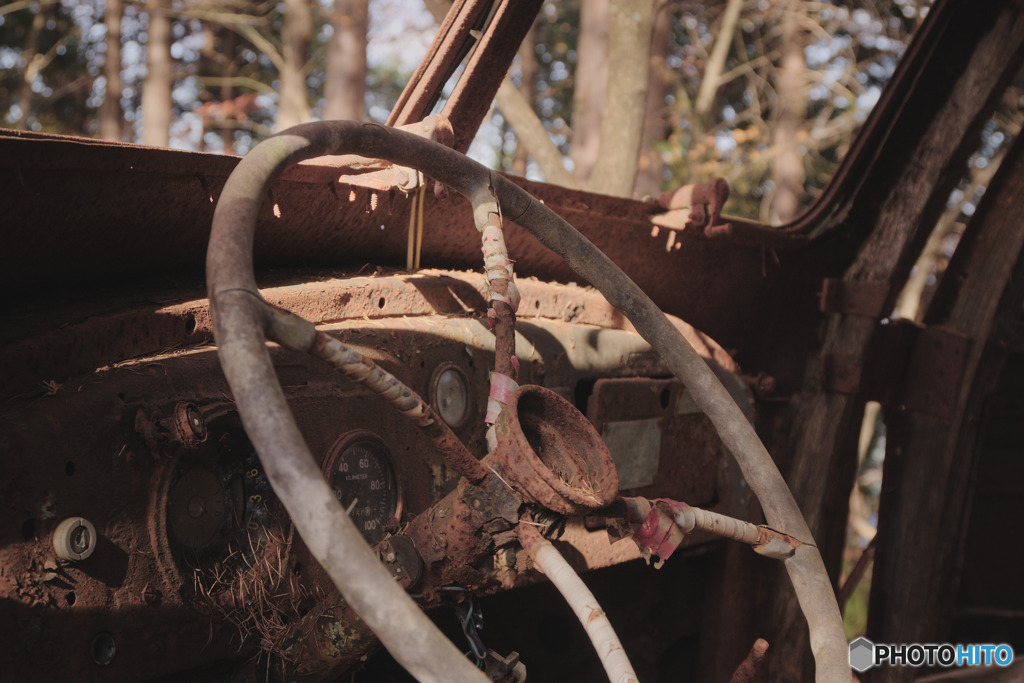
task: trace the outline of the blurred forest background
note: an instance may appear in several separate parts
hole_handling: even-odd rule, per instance
[[[547,0],[469,153],[492,168],[610,195],[642,197],[714,177],[726,178],[732,190],[726,212],[779,225],[792,221],[822,192],[932,2],[924,0]],[[315,119],[351,119],[383,122],[431,41],[449,0],[18,0],[0,5],[0,127],[240,155],[271,133]],[[894,315],[915,319],[1022,119],[1020,90],[1012,90],[993,117],[913,272]],[[861,442],[861,475],[851,501],[851,564],[872,538],[885,432],[874,407],[867,410]],[[851,637],[861,631],[863,614],[847,613]],[[864,610],[864,601],[854,599],[853,612]]]
[[[911,34],[927,14],[928,0],[705,0],[548,0],[501,94],[491,123],[480,133],[472,154],[491,167],[610,194],[642,196],[714,176],[726,178],[733,190],[730,212],[776,223],[790,221],[819,194],[888,79]],[[430,42],[449,3],[440,0],[246,0],[21,0],[0,5],[0,125],[23,130],[88,136],[188,149],[240,154],[271,133],[308,120],[335,118],[383,121]],[[615,137],[638,161],[633,175],[612,148]],[[548,136],[531,136],[528,124],[540,121]]]

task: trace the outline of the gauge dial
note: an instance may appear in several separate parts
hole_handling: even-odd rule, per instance
[[[431,399],[434,407],[446,424],[453,428],[461,427],[466,421],[471,411],[472,397],[469,385],[469,381],[463,370],[453,363],[443,363],[434,370],[431,380]]]
[[[332,456],[328,458],[328,479],[336,496],[368,543],[375,545],[387,535],[384,528],[390,518],[398,515],[400,498],[397,483],[387,447],[382,440],[371,433],[360,431],[343,437],[335,447]]]

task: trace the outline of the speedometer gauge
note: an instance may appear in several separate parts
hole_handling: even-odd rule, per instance
[[[387,447],[382,439],[368,431],[357,431],[344,435],[333,447],[326,461],[326,476],[334,493],[368,543],[375,545],[387,535],[384,528],[390,517],[398,516],[400,504],[400,493]]]

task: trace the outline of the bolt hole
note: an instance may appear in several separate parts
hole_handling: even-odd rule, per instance
[[[670,401],[671,393],[669,388],[666,388],[661,391],[659,399],[662,409],[667,409]]]
[[[186,335],[190,335],[194,333],[196,329],[197,322],[195,317],[193,314],[189,314],[185,319],[185,331]]]
[[[77,599],[76,594],[72,591],[73,592],[68,592],[65,596],[66,603],[70,606],[74,605]]]
[[[541,306],[540,300],[538,299],[534,301],[534,307],[535,309],[539,309]]]
[[[384,308],[386,303],[386,298],[382,297],[378,300],[377,304],[379,309],[383,309]]]
[[[34,540],[36,537],[36,519],[27,519],[22,526],[22,538],[27,541]]]
[[[104,666],[109,665],[113,660],[116,654],[117,649],[116,642],[111,634],[107,632],[100,632],[93,638],[91,648],[94,661],[97,665]]]
[[[65,472],[67,476],[72,476],[75,474],[76,468],[74,461],[68,461],[65,466]]]

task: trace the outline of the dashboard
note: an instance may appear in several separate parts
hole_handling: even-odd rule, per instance
[[[61,325],[36,337],[31,345],[8,344],[9,360],[31,367],[48,347],[68,349],[54,364],[77,373],[32,393],[12,396],[5,403],[0,445],[6,454],[0,471],[5,507],[0,542],[0,599],[6,670],[19,679],[148,680],[188,672],[229,672],[231,676],[285,678],[334,676],[366,658],[377,646],[299,538],[270,485],[238,416],[209,336],[205,300],[183,300],[144,307],[111,307],[103,314]],[[749,500],[725,463],[724,448],[684,387],[669,375],[644,341],[592,289],[527,280],[521,282],[524,315],[516,325],[521,384],[543,385],[575,405],[596,426],[615,458],[622,490],[654,498],[663,495],[733,514]],[[488,452],[484,420],[495,336],[487,327],[483,277],[469,273],[436,271],[419,274],[319,279],[264,290],[270,301],[302,305],[320,329],[348,344],[425,397],[468,450],[479,458]],[[376,545],[386,563],[410,549],[382,542],[455,489],[459,479],[421,430],[363,386],[352,383],[317,359],[270,345],[268,350],[293,413],[326,479],[368,543]],[[598,520],[570,520],[561,542],[573,548],[572,562],[584,570],[615,565],[639,557],[633,543],[611,544]],[[505,572],[477,592],[494,593],[534,584],[541,576],[513,552],[483,572]],[[142,335],[131,342],[104,343],[113,320],[131,320],[138,331],[170,320],[180,344],[158,349],[169,340]],[[746,391],[727,355],[710,340],[700,336],[707,357],[739,397]],[[419,596],[427,606],[440,603],[436,594]],[[149,353],[125,353],[124,343]],[[707,542],[697,534],[687,544]]]

